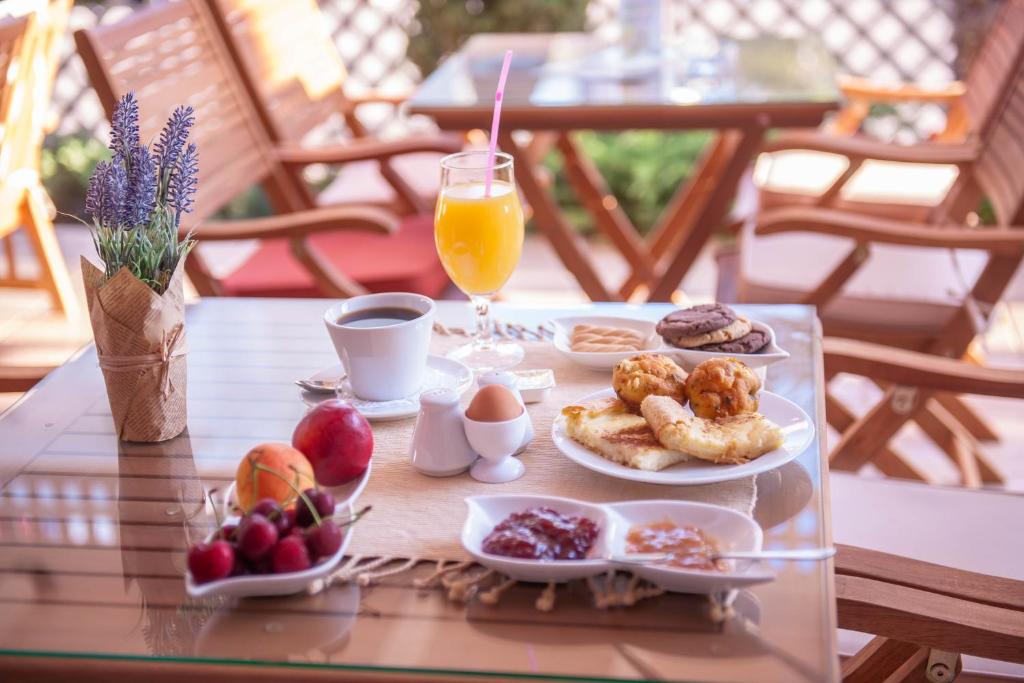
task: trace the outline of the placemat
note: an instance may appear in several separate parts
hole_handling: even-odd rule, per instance
[[[718,504],[751,515],[756,497],[754,477],[697,486],[665,486],[620,480],[594,472],[571,461],[555,448],[550,435],[552,423],[564,406],[611,385],[611,373],[582,368],[563,358],[549,342],[522,342],[527,357],[518,369],[553,368],[558,386],[544,402],[526,406],[535,427],[535,439],[520,456],[527,470],[523,478],[503,485],[476,482],[467,474],[440,479],[419,474],[410,464],[408,452],[416,419],[374,424],[375,445],[372,475],[358,505],[370,504],[373,508],[357,525],[348,551],[352,556],[437,560],[469,560],[458,539],[466,512],[464,497],[487,494],[536,494],[562,496],[594,502],[610,502],[637,499],[679,499]],[[431,352],[441,354],[467,339],[435,336]],[[465,405],[472,398],[475,387],[462,398]]]

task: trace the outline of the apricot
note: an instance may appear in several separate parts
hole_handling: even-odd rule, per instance
[[[287,507],[292,507],[297,496],[296,489],[300,491],[316,486],[312,466],[308,460],[300,451],[284,443],[265,443],[257,446],[249,451],[239,464],[236,474],[236,493],[239,506],[247,512],[261,499],[270,498]],[[267,471],[254,467],[256,463],[271,470]]]

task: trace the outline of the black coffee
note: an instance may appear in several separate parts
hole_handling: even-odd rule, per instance
[[[423,313],[413,309],[401,307],[379,307],[349,312],[338,319],[336,324],[347,327],[360,328],[380,327],[393,325],[419,318]]]

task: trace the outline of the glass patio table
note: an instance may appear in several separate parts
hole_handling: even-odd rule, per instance
[[[202,507],[203,491],[230,482],[241,454],[260,441],[287,441],[305,408],[292,381],[338,361],[321,321],[327,300],[205,299],[188,307],[189,425],[185,434],[162,444],[117,443],[94,350],[90,345],[28,393],[0,419],[0,680],[116,680],[117,675],[175,682],[194,674],[205,680],[453,680],[552,679],[572,680],[773,681],[837,681],[835,600],[832,563],[777,563],[777,580],[741,592],[733,605],[737,615],[720,626],[709,621],[704,597],[667,594],[629,608],[596,609],[586,589],[561,589],[555,610],[544,614],[534,608],[538,587],[518,584],[496,605],[449,603],[442,591],[417,589],[412,580],[435,569],[432,561],[364,588],[354,583],[334,585],[316,595],[222,601],[188,599],[183,580],[189,526],[210,521]],[[754,519],[763,527],[767,548],[815,547],[830,544],[829,503],[823,445],[823,372],[819,327],[812,307],[752,306],[739,309],[773,326],[791,358],[770,367],[766,386],[796,402],[814,418],[818,436],[810,448],[788,465],[758,476]],[[545,309],[496,306],[498,319],[530,325],[586,310],[656,320],[672,309],[664,305],[599,304],[591,308]],[[438,302],[438,318],[445,325],[467,325],[471,314],[462,302]]]
[[[424,81],[409,102],[409,112],[431,117],[443,131],[489,130],[496,84],[505,50],[515,50],[503,100],[500,148],[516,157],[516,182],[534,212],[534,221],[591,299],[597,301],[625,300],[640,287],[646,288],[652,301],[668,301],[713,231],[725,221],[738,185],[760,147],[768,128],[815,127],[839,104],[834,65],[822,43],[813,36],[797,39],[766,38],[663,46],[657,54],[628,57],[591,35],[576,33],[551,34],[476,34]],[[712,143],[646,238],[641,238],[572,132],[583,130],[623,131],[631,129],[685,130],[702,129],[716,131]],[[553,145],[565,160],[561,171],[595,226],[614,244],[630,266],[630,275],[621,285],[609,287],[600,277],[548,189],[547,176],[538,166]],[[515,130],[534,133],[528,144]]]

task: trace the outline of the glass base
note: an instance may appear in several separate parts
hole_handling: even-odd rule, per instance
[[[481,373],[512,368],[523,361],[525,354],[524,350],[519,344],[512,342],[492,342],[485,344],[475,342],[455,348],[448,353],[447,357],[461,362],[477,373]]]

